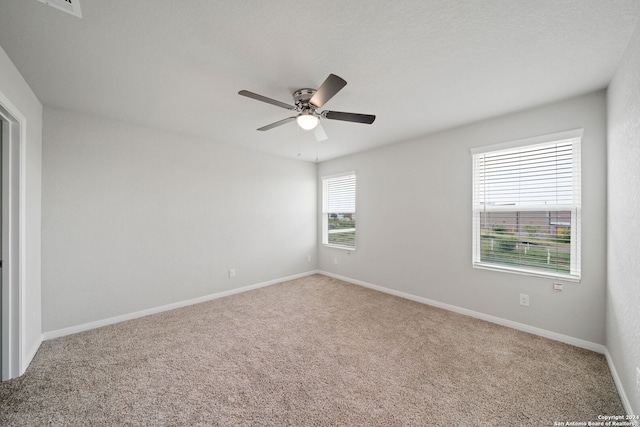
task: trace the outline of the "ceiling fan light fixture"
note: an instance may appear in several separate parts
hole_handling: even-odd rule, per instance
[[[318,117],[312,114],[308,113],[300,113],[296,119],[297,123],[302,129],[307,130],[312,130],[317,126],[318,122]]]

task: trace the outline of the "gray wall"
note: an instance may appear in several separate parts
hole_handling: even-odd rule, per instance
[[[322,163],[319,167],[318,176],[353,170],[357,172],[357,249],[349,254],[345,251],[322,246],[319,250],[319,268],[327,272],[423,298],[542,329],[600,345],[605,344],[606,204],[606,98],[604,90],[576,98],[488,120],[410,141]],[[582,283],[566,283],[562,292],[553,292],[551,279],[482,270],[472,268],[471,164],[470,148],[584,127],[582,146],[582,181],[583,200],[582,223]],[[530,307],[519,306],[519,293],[530,294]]]
[[[45,332],[71,327],[259,283],[316,269],[316,165],[277,157],[86,115],[46,107],[44,111],[42,239],[43,251],[43,328]],[[228,278],[229,267],[236,269],[236,278]]]
[[[640,392],[636,388],[636,370],[640,364],[640,165],[640,26],[630,41],[624,57],[608,90],[608,276],[608,288],[606,328],[607,336],[607,347],[631,406],[630,413],[640,414]]]
[[[26,82],[10,60],[2,48],[0,48],[0,91],[20,112],[26,119],[26,144],[24,148],[24,218],[25,222],[22,226],[24,231],[24,246],[22,250],[24,267],[22,271],[24,275],[23,314],[24,321],[23,328],[23,366],[24,370],[39,347],[41,339],[41,189],[42,139],[42,105]]]

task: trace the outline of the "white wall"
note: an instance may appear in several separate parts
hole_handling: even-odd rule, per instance
[[[24,246],[22,250],[24,267],[23,271],[24,275],[23,314],[22,336],[24,340],[22,344],[23,352],[22,356],[23,362],[22,368],[25,369],[39,347],[41,340],[41,229],[41,170],[42,148],[42,105],[26,82],[0,46],[0,93],[13,104],[26,119],[26,144],[23,151],[24,157],[24,215],[25,221],[23,225],[24,235]]]
[[[319,167],[318,176],[353,170],[357,172],[357,250],[349,254],[342,250],[321,247],[319,251],[319,268],[323,271],[427,299],[583,340],[601,347],[605,343],[606,179],[606,99],[604,90],[588,95],[468,125],[436,134],[322,163]],[[551,279],[472,269],[471,168],[470,148],[569,130],[584,127],[582,146],[583,209],[582,214],[582,283],[566,283],[563,292],[553,292]],[[530,307],[519,306],[519,293],[530,294]]]
[[[640,27],[638,27],[629,43],[622,61],[608,89],[608,281],[607,316],[606,321],[607,347],[631,407],[626,409],[631,413],[640,414],[640,392],[636,388],[636,370],[640,365],[640,145]]]
[[[316,269],[316,165],[254,152],[87,115],[45,107],[43,143],[43,330],[47,332],[85,324],[305,272]],[[228,278],[228,268],[236,268],[237,277]]]

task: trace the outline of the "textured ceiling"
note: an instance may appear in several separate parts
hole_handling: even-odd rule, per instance
[[[501,0],[386,0],[315,1],[289,0],[235,1],[203,0],[80,0],[82,20],[32,0],[1,0],[0,5],[0,43],[44,105],[83,112],[294,158],[320,161],[416,137],[442,129],[600,89],[607,86],[640,16],[640,0],[565,0],[561,1]],[[254,129],[291,115],[289,111],[236,95],[241,88],[289,103],[294,89],[319,86],[330,72],[343,77],[349,84],[324,107],[328,109],[378,115],[373,126],[326,120],[322,121],[329,139],[320,143],[293,123],[262,133]]]

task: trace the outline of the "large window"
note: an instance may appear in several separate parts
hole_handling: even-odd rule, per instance
[[[323,244],[349,249],[355,249],[356,223],[355,213],[356,185],[356,176],[354,172],[326,177],[322,178],[323,186]]]
[[[580,218],[581,214],[580,171],[580,144],[582,131],[578,130],[520,141],[473,149],[473,266],[479,267],[550,276],[576,280],[580,279]]]

